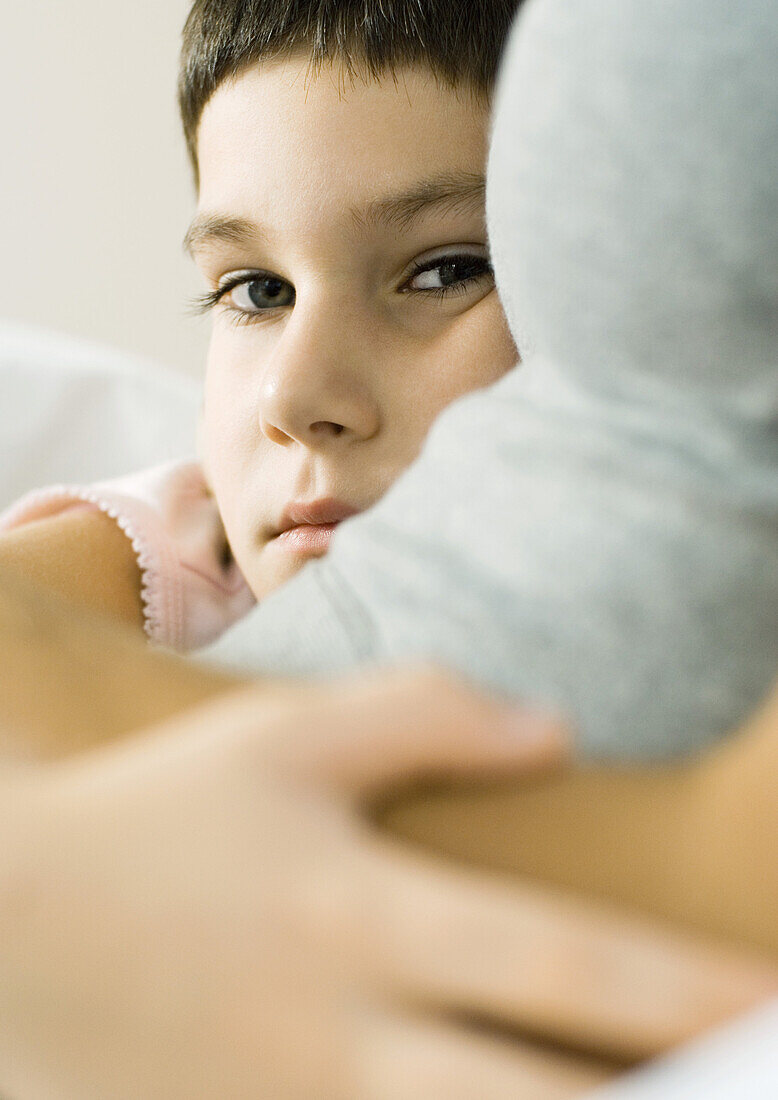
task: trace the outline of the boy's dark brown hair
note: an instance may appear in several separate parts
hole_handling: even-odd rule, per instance
[[[326,60],[339,59],[347,74],[360,73],[369,79],[378,78],[405,65],[423,65],[444,82],[452,86],[467,85],[487,97],[491,91],[512,19],[522,0],[195,0],[184,27],[178,94],[187,147],[197,181],[196,135],[203,109],[219,84],[260,60],[283,56],[303,47],[309,52],[312,71]]]

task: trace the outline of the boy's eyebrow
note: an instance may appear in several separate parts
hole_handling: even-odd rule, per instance
[[[358,208],[352,208],[349,213],[353,223],[362,232],[379,226],[394,227],[406,231],[425,212],[432,207],[454,208],[459,207],[481,209],[485,202],[485,178],[483,174],[466,172],[440,174],[423,180],[402,191],[370,201]],[[217,240],[240,245],[262,236],[262,226],[246,219],[215,213],[202,212],[194,218],[183,240],[183,247],[192,256],[209,242]]]
[[[447,208],[463,207],[482,208],[485,202],[485,176],[481,173],[458,172],[441,174],[422,180],[401,192],[370,201],[362,207],[350,211],[351,218],[357,227],[363,230],[377,226],[396,227],[406,231],[429,207],[440,206]]]
[[[218,240],[240,245],[257,236],[259,228],[249,220],[215,213],[203,213],[196,215],[186,232],[182,244],[183,249],[192,256],[210,241]]]

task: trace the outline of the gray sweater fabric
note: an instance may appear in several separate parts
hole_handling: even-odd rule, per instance
[[[525,363],[491,387],[458,400],[437,419],[420,459],[373,509],[339,527],[327,557],[310,564],[208,652],[254,672],[319,675],[365,664],[432,659],[505,696],[551,706],[573,718],[582,754],[602,758],[658,758],[694,750],[725,734],[759,702],[778,673],[778,79],[778,6],[771,0],[529,0],[511,36],[499,82],[488,171],[487,215],[497,287]]]

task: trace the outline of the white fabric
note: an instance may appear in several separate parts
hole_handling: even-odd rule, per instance
[[[680,1050],[675,1054],[588,1096],[588,1100],[776,1100],[778,1096],[778,1001],[773,1001],[764,1008]]]
[[[0,320],[0,508],[6,507],[26,491],[56,482],[86,482],[118,476],[149,465],[194,454],[200,387],[196,382],[160,366],[108,347]]]

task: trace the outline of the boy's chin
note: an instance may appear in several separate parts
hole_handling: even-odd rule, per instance
[[[289,581],[298,573],[308,561],[314,560],[314,556],[291,555],[287,558],[270,562],[259,560],[253,569],[244,570],[244,575],[250,587],[258,602],[262,601]]]

